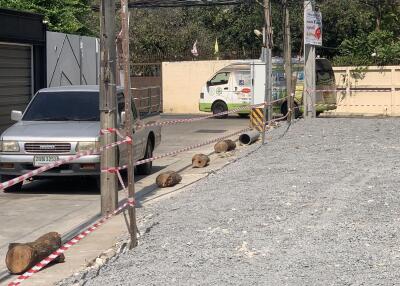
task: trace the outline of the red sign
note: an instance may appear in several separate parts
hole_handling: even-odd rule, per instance
[[[250,93],[251,91],[251,89],[249,88],[243,88],[241,92],[244,93]]]
[[[315,32],[315,37],[319,40],[321,36],[321,28],[318,27]]]

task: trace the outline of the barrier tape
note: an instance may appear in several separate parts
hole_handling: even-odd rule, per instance
[[[114,128],[108,128],[104,129],[101,129],[100,131],[100,135],[110,134],[112,133],[116,133],[117,135],[118,136],[123,139],[125,138],[119,130],[120,129]]]
[[[48,170],[69,162],[79,158],[85,156],[96,154],[98,154],[105,150],[113,148],[119,145],[127,143],[130,144],[133,140],[127,136],[125,140],[118,141],[104,146],[96,149],[80,152],[78,154],[69,156],[67,158],[51,163],[29,172],[25,174],[8,181],[0,183],[0,190],[14,185],[32,177],[42,173]]]
[[[135,163],[135,167],[136,166],[157,160],[166,157],[171,156],[200,147],[228,138],[241,133],[248,130],[252,129],[248,127],[246,128],[238,131],[227,135],[225,136],[209,140],[202,143],[197,144],[193,145],[174,151],[162,154],[163,155],[156,156],[146,159],[140,160]],[[112,173],[123,170],[127,168],[127,164],[119,167],[113,167],[102,169],[101,172],[108,172]]]
[[[400,107],[400,105],[391,105],[373,104],[327,104],[322,103],[318,104],[314,104],[313,106],[319,107],[318,106],[328,107],[332,106],[333,107],[343,107],[341,106],[348,107]],[[299,108],[301,106],[299,106],[295,108]],[[300,105],[303,106],[305,105]],[[310,104],[309,106],[311,106]]]
[[[252,129],[252,128],[248,127],[246,128],[238,131],[227,135],[222,137],[216,138],[206,141],[205,142],[193,145],[174,151],[162,154],[163,155],[155,156],[151,158],[140,160],[135,163],[135,167],[136,166],[157,160],[166,157],[171,156],[200,147],[222,140]],[[122,165],[124,166],[105,168],[100,171],[103,172],[107,172],[114,173],[122,170],[127,169],[127,165]],[[289,111],[286,115],[272,120],[266,123],[267,126],[277,121],[282,120],[288,117],[289,113]]]
[[[111,218],[116,215],[129,206],[135,206],[128,201],[124,203],[111,213],[105,216],[93,224],[84,231],[79,234],[66,243],[47,257],[38,263],[30,269],[21,275],[14,281],[8,284],[8,286],[13,286],[20,285],[24,281],[39,271],[66,251],[73,246],[93,232]]]
[[[7,285],[10,286],[15,286],[20,285],[24,281],[29,278],[34,274],[38,272],[63,253],[93,232],[106,222],[111,218],[119,213],[129,206],[133,208],[136,204],[134,198],[129,198],[128,196],[128,200],[111,213],[105,216],[93,224],[85,230],[73,238],[69,241],[65,243],[58,249],[24,273],[12,282]],[[218,138],[207,141],[206,142],[194,145],[172,152],[167,153],[163,155],[143,160],[136,163],[137,165],[152,161],[163,157],[172,155],[212,143],[219,140],[225,139],[248,130],[252,128],[246,128],[241,130],[223,137]],[[105,171],[110,172],[115,172],[122,186],[125,191],[127,190],[119,171],[123,168],[110,168]],[[287,117],[289,113],[284,117],[272,120],[270,122],[274,122],[280,119]],[[108,146],[115,144],[114,143],[98,149],[104,149]],[[125,140],[120,142],[128,141],[131,142],[131,138]]]
[[[132,206],[136,206],[136,202],[135,199],[130,197],[129,194],[128,190],[125,184],[119,171],[120,170],[115,169],[115,174],[116,172],[119,181],[122,187],[125,192],[128,203],[132,204],[130,205]]]
[[[99,153],[107,149],[126,143],[132,143],[132,139],[127,137],[123,137],[119,130],[115,128],[108,128],[106,129],[101,129],[99,134],[106,134],[115,132],[119,136],[123,138],[129,138],[124,140],[113,143],[100,148],[81,152],[77,154],[55,162],[46,165],[20,176],[8,181],[0,183],[0,190],[3,190],[5,188],[10,187],[32,177],[42,173],[48,170],[69,162],[84,156],[86,156]],[[250,106],[241,107],[234,110],[208,116],[197,118],[176,120],[166,121],[159,123],[151,123],[146,125],[140,126],[143,127],[160,126],[174,124],[199,121],[216,116],[221,115],[232,113],[251,107]],[[272,103],[263,103],[252,106],[262,106],[266,104],[269,105],[286,99],[286,97],[270,102]]]
[[[347,92],[392,92],[392,90],[391,88],[383,89],[362,89],[360,88],[358,89],[319,89],[314,90],[310,89],[306,90],[308,93],[313,92],[342,92],[340,93]],[[302,90],[295,90],[298,91],[304,91]]]
[[[279,99],[269,102],[271,103],[265,102],[258,104],[242,106],[232,110],[205,116],[201,117],[186,119],[169,120],[160,122],[146,124],[142,125],[138,125],[138,128],[152,127],[159,126],[172,125],[184,123],[188,123],[195,122],[215,117],[220,116],[236,113],[239,111],[252,109],[253,108],[260,107],[266,105],[268,106],[273,104],[287,99],[287,97],[284,97]]]

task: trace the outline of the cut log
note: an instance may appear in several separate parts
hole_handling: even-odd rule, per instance
[[[156,184],[161,188],[170,187],[174,186],[180,182],[181,182],[182,178],[179,174],[173,171],[169,171],[159,174],[156,179]]]
[[[23,273],[48,256],[56,250],[61,247],[61,236],[56,232],[50,232],[40,237],[33,242],[25,243],[10,243],[6,257],[6,265],[11,274],[19,274]],[[65,258],[63,254],[62,254],[53,261],[55,262],[64,262]]]
[[[229,139],[218,142],[214,145],[214,149],[216,153],[221,153],[230,151],[235,149],[236,147],[236,143]]]
[[[202,168],[206,167],[209,163],[210,162],[210,158],[206,155],[202,154],[197,154],[192,157],[192,167],[195,168]]]

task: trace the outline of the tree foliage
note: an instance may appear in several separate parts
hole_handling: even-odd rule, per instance
[[[398,38],[394,36],[393,32],[379,30],[371,32],[368,36],[361,35],[353,39],[345,39],[340,46],[340,55],[334,58],[334,62],[338,65],[347,65],[350,61],[353,65],[362,66],[373,65],[375,64],[381,66],[393,64],[400,61],[400,42]]]
[[[89,0],[58,0],[54,1],[44,0],[0,0],[0,7],[33,12],[44,15],[45,19],[48,23],[49,30],[58,32],[71,33],[86,35],[94,35],[98,28],[96,27],[98,22],[92,12],[90,7],[91,1]]]
[[[214,42],[218,39],[220,55],[240,54],[241,57],[258,57],[263,41],[254,34],[254,29],[261,30],[263,25],[263,12],[262,1],[258,0],[235,6],[191,8],[136,9],[131,11],[131,52],[134,62],[143,62],[163,60],[179,60],[191,58],[190,50],[197,39],[200,60],[214,58]],[[317,0],[317,5],[323,16],[323,46],[317,49],[318,55],[332,59],[337,64],[343,65],[366,64],[389,64],[398,62],[398,43],[400,39],[400,0]],[[98,35],[99,27],[98,14],[89,9],[93,0],[0,0],[0,7],[37,12],[45,15],[49,30],[86,35]],[[302,53],[303,39],[303,0],[288,0],[290,12],[293,57]],[[271,0],[274,48],[273,52],[276,57],[282,54],[283,24],[282,0]],[[375,52],[377,57],[371,57]]]

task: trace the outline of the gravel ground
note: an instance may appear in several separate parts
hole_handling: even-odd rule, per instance
[[[295,123],[282,138],[284,128],[277,129],[266,137],[270,140],[267,144],[173,197],[139,210],[146,230],[142,232],[138,247],[113,259],[98,270],[78,279],[81,285],[400,285],[400,247],[399,235],[400,205],[400,169],[398,164],[400,119],[316,119],[306,122],[302,120]],[[63,284],[72,285],[75,279],[70,279]]]

